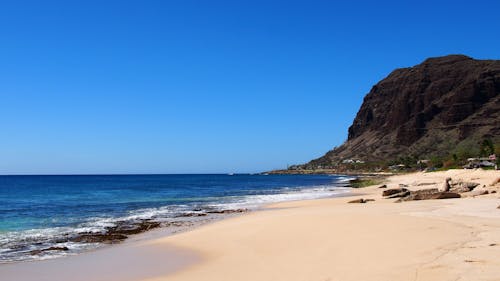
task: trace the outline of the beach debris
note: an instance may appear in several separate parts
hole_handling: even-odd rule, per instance
[[[385,196],[390,196],[396,194],[397,194],[408,191],[408,189],[404,188],[395,188],[391,189],[388,189],[383,191],[382,196],[387,197]]]
[[[46,252],[53,251],[68,251],[69,249],[70,248],[63,246],[65,247],[58,247],[55,246],[51,247],[43,249],[33,250],[29,252],[32,255],[38,255],[42,254]]]
[[[373,201],[376,201],[373,199],[367,199],[359,198],[361,199],[357,199],[349,201],[348,203],[365,203]]]
[[[378,187],[378,188],[382,189],[383,188],[387,188],[387,184],[386,186],[385,184]]]

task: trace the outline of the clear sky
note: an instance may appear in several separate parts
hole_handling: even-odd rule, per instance
[[[320,156],[346,139],[347,131],[365,95],[373,85],[395,68],[416,65],[427,57],[461,53],[477,58],[500,59],[500,1],[188,1],[87,1],[2,1],[0,5],[0,174],[131,173],[177,173],[254,172],[277,168],[285,168],[287,164],[302,163]]]

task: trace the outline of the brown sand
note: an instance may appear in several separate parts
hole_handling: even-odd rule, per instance
[[[126,253],[112,252],[127,245],[112,247],[106,256],[97,251],[86,255],[96,263],[107,265],[110,261],[123,259],[125,255],[139,255],[141,262],[115,265],[123,277],[112,275],[105,279],[90,276],[86,281],[99,280],[215,280],[305,280],[385,280],[500,280],[500,208],[500,193],[467,198],[393,203],[393,199],[381,199],[382,190],[374,187],[355,190],[356,197],[290,202],[273,205],[267,210],[251,213],[206,225],[188,232],[166,237],[144,240]],[[388,181],[389,188],[395,187],[400,183],[408,184],[410,189],[432,188],[432,182],[439,186],[446,177],[458,178],[479,182],[483,185],[488,185],[500,176],[500,171],[472,171],[459,170],[424,174],[420,173],[390,177]],[[51,261],[53,268],[76,275],[83,274],[92,268],[82,262],[83,270],[75,265],[81,264],[75,256],[72,268],[63,266],[72,258]],[[0,280],[42,280],[37,278],[29,279],[10,279],[16,275],[6,275],[6,266],[0,266]],[[169,269],[173,256],[179,256],[186,262],[183,268],[176,267]],[[377,201],[364,204],[346,204],[354,198],[372,198]],[[15,264],[19,273],[29,265],[41,263]],[[487,189],[500,191],[500,183]],[[201,258],[200,262],[193,262],[193,254]],[[158,254],[149,254],[145,249],[154,250]],[[142,270],[146,263],[152,269]],[[46,267],[40,266],[41,272],[47,272]],[[71,280],[66,278],[56,278],[50,280]]]

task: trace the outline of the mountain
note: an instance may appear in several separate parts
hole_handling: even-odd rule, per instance
[[[358,159],[364,161],[387,161],[403,157],[422,158],[436,156],[445,156],[451,153],[470,153],[484,138],[499,142],[500,135],[500,60],[478,60],[462,55],[450,55],[442,57],[430,58],[418,65],[407,68],[396,69],[372,88],[365,98],[348,132],[348,139],[344,144],[328,152],[323,156],[302,166],[309,168],[328,167],[347,159]]]

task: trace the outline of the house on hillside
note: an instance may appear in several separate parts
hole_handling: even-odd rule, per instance
[[[463,166],[466,169],[470,169],[484,167],[496,167],[496,155],[494,154],[488,157],[470,158],[467,159],[467,164]]]

